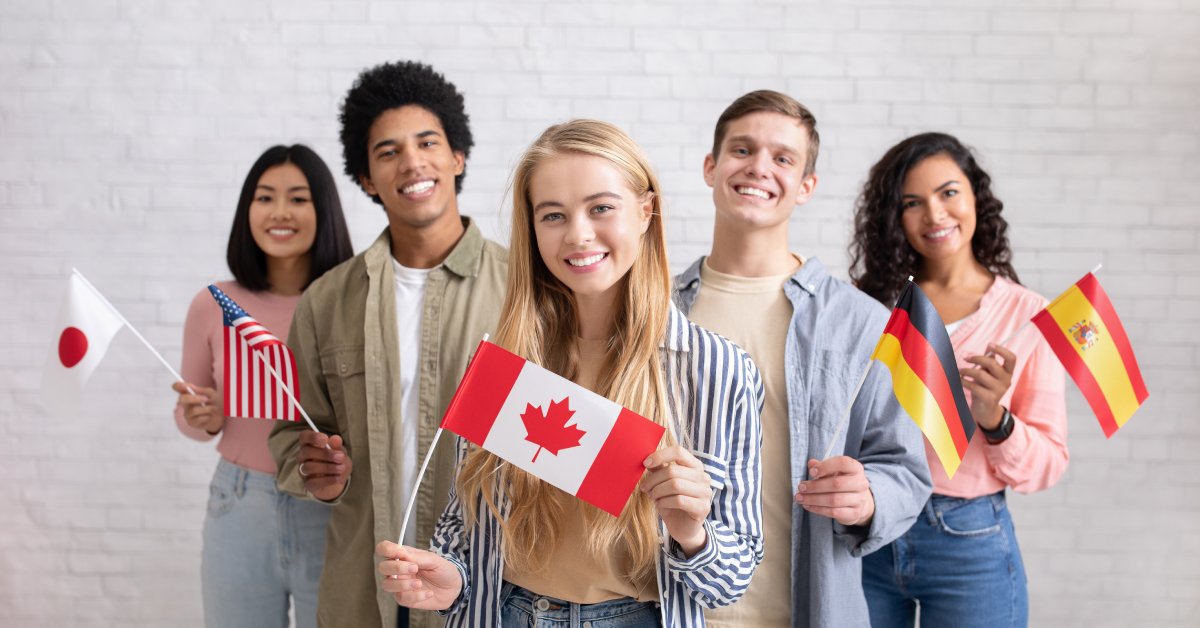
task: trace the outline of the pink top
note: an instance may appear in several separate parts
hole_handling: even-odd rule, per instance
[[[1012,384],[1000,403],[1014,415],[1014,428],[1010,438],[997,445],[988,444],[983,434],[977,431],[953,480],[949,480],[935,453],[926,441],[927,455],[936,493],[955,497],[970,498],[998,492],[1009,486],[1021,493],[1031,493],[1048,488],[1058,481],[1068,466],[1067,430],[1064,371],[1048,345],[1033,325],[1029,325],[1006,344],[1017,358]],[[960,369],[975,367],[964,358],[985,353],[988,343],[1001,343],[1034,316],[1048,301],[1031,290],[997,276],[992,286],[984,295],[977,311],[966,318],[950,337]],[[965,391],[969,402],[971,392]]]
[[[195,296],[189,308],[184,327],[181,374],[187,382],[221,390],[224,333],[221,310],[206,287]],[[221,455],[232,463],[252,470],[275,475],[276,466],[268,450],[267,440],[275,421],[263,419],[227,418],[217,448]],[[282,296],[264,292],[251,292],[232,280],[215,284],[249,314],[282,340],[286,342],[293,314],[301,295]],[[202,430],[189,427],[183,417],[182,409],[177,406],[175,412],[176,423],[183,434],[197,441],[208,441],[215,437]]]

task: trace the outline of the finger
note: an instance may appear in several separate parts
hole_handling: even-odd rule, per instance
[[[656,500],[674,495],[687,496],[697,498],[711,497],[711,489],[708,484],[686,479],[675,478],[655,485],[647,493],[649,497]]]
[[[345,464],[322,462],[310,459],[301,461],[300,465],[304,465],[304,472],[303,476],[306,478],[327,477],[342,478],[347,474],[349,470]]]
[[[378,572],[382,575],[391,579],[410,579],[416,576],[419,570],[417,565],[408,561],[396,559],[381,560],[378,564]]]
[[[809,460],[810,475],[809,473],[810,480],[837,474],[861,474],[863,470],[862,464],[853,458],[848,456],[836,456],[823,461]]]
[[[858,520],[860,517],[856,509],[850,508],[835,508],[819,506],[810,506],[806,504],[802,506],[807,511],[817,515],[833,519],[844,524],[849,525]]]
[[[655,452],[644,461],[644,466],[652,469],[672,464],[680,465],[689,468],[703,470],[703,464],[687,449],[681,446],[676,445]]]
[[[655,500],[656,507],[660,512],[668,510],[672,510],[684,512],[693,519],[700,520],[706,518],[710,511],[710,506],[709,502],[697,498],[681,495],[675,495]]]
[[[842,475],[826,476],[816,480],[801,481],[797,492],[808,494],[843,493],[857,493],[869,489],[869,482],[865,476],[860,474],[840,474]]]
[[[346,478],[337,476],[317,476],[309,475],[304,478],[304,486],[307,491],[316,495],[328,489],[333,488],[340,490],[344,487]],[[337,495],[333,495],[325,499],[333,499]]]
[[[433,593],[426,590],[420,590],[418,591],[399,593],[394,596],[398,604],[411,608],[422,610],[443,610],[436,606],[432,598]]]
[[[339,450],[320,448],[312,446],[303,446],[298,454],[301,461],[309,461],[336,464],[342,464],[346,462],[348,457],[343,450]]]
[[[964,381],[972,380],[981,385],[986,390],[998,395],[1003,392],[1006,388],[999,379],[987,371],[982,369],[969,369],[961,372],[961,376]]]
[[[705,486],[710,484],[709,477],[705,471],[685,468],[678,465],[671,465],[647,474],[640,484],[643,492],[649,493],[661,485],[672,482],[679,481]]]
[[[850,493],[845,492],[827,493],[810,493],[804,492],[796,494],[796,502],[801,505],[834,508],[856,508],[862,506],[866,501],[864,495],[858,492]]]
[[[334,435],[328,438],[328,442],[329,448],[335,451],[344,451],[344,443],[342,437],[338,435]]]
[[[306,445],[312,447],[321,449],[325,449],[329,441],[329,437],[323,433],[310,430],[305,430],[299,434],[298,439],[302,446]]]
[[[976,369],[971,369],[965,372],[978,371],[983,371],[1000,380],[1004,379],[1008,374],[1004,367],[999,361],[994,358],[986,356],[973,356],[966,359],[967,361],[976,365]]]
[[[989,345],[989,352],[999,356],[1003,361],[1003,369],[1010,374],[1014,372],[1017,361],[1016,355],[1005,347],[997,344]]]

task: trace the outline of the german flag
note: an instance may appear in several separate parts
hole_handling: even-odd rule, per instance
[[[1032,319],[1089,403],[1107,437],[1111,437],[1133,415],[1149,395],[1127,335],[1107,295],[1093,274],[1089,273],[1059,296]]]
[[[902,291],[889,321],[871,358],[879,360],[890,369],[896,398],[922,431],[937,455],[948,476],[952,478],[965,455],[975,424],[963,392],[953,349],[943,323],[936,310],[916,284],[910,280]]]

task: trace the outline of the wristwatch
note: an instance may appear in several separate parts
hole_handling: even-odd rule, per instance
[[[1012,414],[1007,408],[1003,408],[1003,414],[1000,422],[995,430],[989,430],[979,426],[988,443],[994,445],[999,444],[1007,440],[1013,431],[1014,423],[1014,419]]]

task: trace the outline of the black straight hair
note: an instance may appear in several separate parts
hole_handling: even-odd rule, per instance
[[[255,197],[257,186],[264,172],[273,167],[287,163],[295,164],[306,177],[316,215],[316,232],[310,254],[309,275],[304,288],[331,268],[352,257],[353,250],[333,175],[323,160],[306,145],[296,144],[291,146],[276,145],[266,150],[252,166],[244,181],[235,214],[227,246],[227,264],[237,282],[249,290],[260,291],[269,289],[266,254],[254,241],[249,222],[250,207]]]

